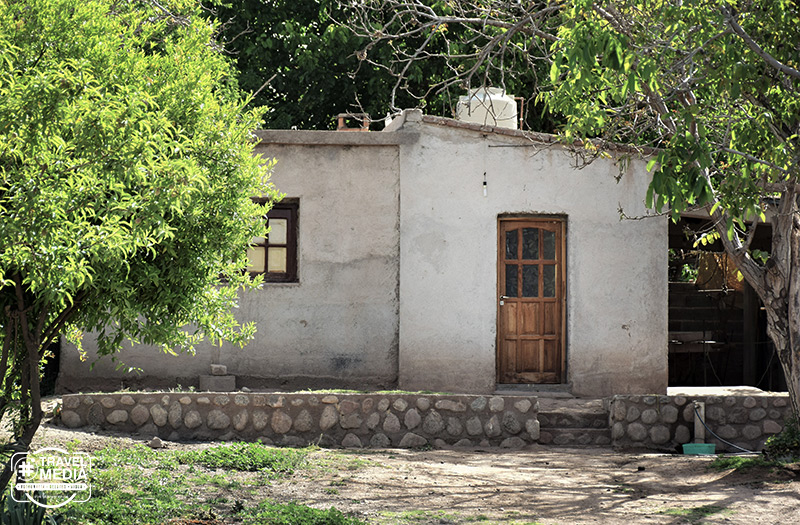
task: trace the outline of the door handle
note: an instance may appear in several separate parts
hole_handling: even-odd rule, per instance
[[[510,298],[509,296],[501,295],[499,299],[499,305],[503,307],[505,299],[509,299]]]

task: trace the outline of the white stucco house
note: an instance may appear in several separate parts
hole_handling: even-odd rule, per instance
[[[620,207],[629,215],[646,214],[643,201],[649,181],[643,160],[623,150],[578,169],[573,155],[552,136],[467,123],[408,110],[381,132],[259,131],[258,154],[279,159],[272,180],[287,198],[270,213],[271,236],[251,250],[252,270],[266,273],[264,289],[242,295],[238,317],[258,322],[258,335],[246,348],[201,346],[195,356],[169,356],[143,346],[125,349],[119,359],[144,370],[143,378],[124,376],[106,359],[99,360],[91,371],[71,347],[63,349],[59,382],[62,392],[142,382],[156,386],[191,385],[214,364],[224,364],[240,385],[252,388],[305,388],[323,386],[487,393],[513,385],[560,389],[581,396],[605,396],[617,393],[666,393],[667,384],[667,219],[620,220]]]

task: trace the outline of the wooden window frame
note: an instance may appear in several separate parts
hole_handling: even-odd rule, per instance
[[[251,275],[263,275],[263,283],[298,283],[297,246],[299,201],[284,199],[283,201],[273,204],[266,217],[268,227],[270,218],[279,218],[287,220],[286,244],[270,244],[268,233],[263,244],[254,244],[250,246],[264,248],[264,272],[250,272]],[[269,247],[285,247],[287,252],[286,272],[272,272],[266,271],[269,267]],[[256,200],[264,206],[268,201],[262,200]]]

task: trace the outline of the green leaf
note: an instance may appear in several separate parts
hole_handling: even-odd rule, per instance
[[[555,83],[558,79],[559,75],[559,67],[557,61],[554,60],[550,68],[550,80]]]

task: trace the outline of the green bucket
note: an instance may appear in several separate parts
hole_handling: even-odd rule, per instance
[[[689,455],[711,455],[715,454],[715,450],[716,446],[714,443],[689,443],[682,445],[683,449],[683,453]]]

